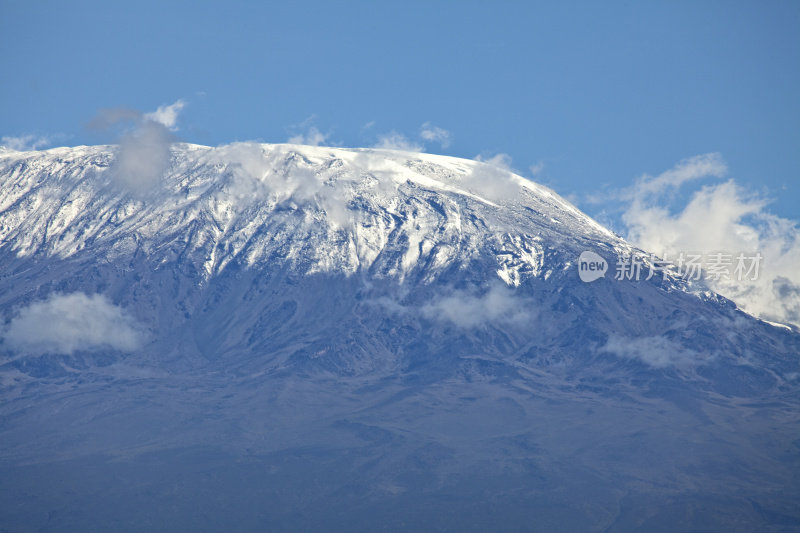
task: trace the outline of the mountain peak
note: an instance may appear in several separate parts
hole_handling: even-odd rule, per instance
[[[206,275],[214,275],[235,259],[251,264],[268,261],[285,261],[310,273],[336,270],[348,273],[369,270],[404,279],[413,269],[425,268],[429,277],[459,261],[464,264],[490,247],[495,258],[497,275],[507,284],[518,285],[524,277],[563,267],[563,263],[547,263],[548,249],[564,252],[600,243],[608,248],[625,246],[621,240],[547,188],[490,164],[444,156],[386,150],[241,143],[214,148],[188,144],[172,144],[164,161],[149,161],[139,147],[113,146],[62,148],[30,153],[5,153],[0,159],[0,239],[18,255],[74,255],[90,244],[108,258],[128,254],[143,246],[166,262],[185,253],[200,258]]]

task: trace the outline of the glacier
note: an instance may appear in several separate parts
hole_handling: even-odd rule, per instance
[[[706,287],[670,272],[640,281],[615,279],[612,272],[589,284],[579,280],[576,262],[585,250],[609,260],[627,253],[650,257],[590,218],[549,189],[486,163],[436,155],[385,150],[240,143],[213,148],[176,142],[153,180],[137,185],[115,146],[66,147],[36,152],[0,151],[0,527],[12,531],[158,530],[615,531],[646,530],[792,531],[800,529],[800,331],[755,319]]]

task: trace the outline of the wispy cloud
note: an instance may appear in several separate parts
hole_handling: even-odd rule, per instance
[[[479,155],[474,158],[477,161],[482,162],[490,166],[506,172],[512,172],[512,159],[510,155],[503,153],[497,153],[496,155],[490,156]]]
[[[374,148],[394,150],[414,152],[420,152],[424,150],[424,146],[421,144],[410,140],[402,134],[396,131],[391,131],[391,132],[378,136],[378,142],[373,146]]]
[[[420,136],[423,140],[433,142],[439,143],[442,149],[444,149],[450,146],[451,142],[451,133],[444,129],[433,125],[429,122],[425,122],[420,129]]]
[[[738,279],[728,276],[707,280],[712,289],[734,301],[747,312],[774,321],[800,324],[800,230],[796,221],[779,217],[767,211],[768,199],[747,191],[732,180],[705,185],[693,192],[686,203],[676,209],[669,209],[679,188],[688,182],[702,178],[720,178],[726,174],[726,165],[719,154],[706,154],[682,161],[673,168],[655,177],[644,176],[622,194],[624,204],[622,219],[626,227],[628,240],[646,250],[674,260],[680,252],[727,253],[760,253],[763,257],[757,279]]]
[[[295,134],[289,137],[287,141],[290,144],[296,144],[312,146],[317,146],[329,144],[330,133],[322,133],[314,124],[316,119],[316,115],[312,115],[300,123],[292,126],[288,129]]]
[[[713,355],[702,353],[686,348],[675,342],[663,336],[639,337],[627,337],[611,335],[604,346],[600,348],[601,352],[610,353],[619,357],[638,360],[654,368],[679,367],[687,367],[701,365],[713,359]]]
[[[720,153],[709,153],[688,158],[680,161],[672,168],[654,177],[645,174],[639,178],[630,192],[634,200],[645,200],[654,195],[658,196],[668,192],[676,190],[684,184],[689,181],[707,177],[713,177],[722,178],[727,172],[727,167]]]
[[[430,319],[448,322],[463,328],[473,328],[488,324],[496,324],[500,323],[520,325],[530,321],[533,315],[531,305],[524,299],[517,296],[514,290],[505,286],[498,281],[490,285],[488,289],[483,292],[462,290],[455,290],[435,298],[421,309],[422,315]]]
[[[385,295],[367,301],[368,304],[376,305],[393,314],[409,318],[423,318],[445,324],[449,324],[464,329],[477,329],[487,326],[500,326],[529,327],[537,316],[534,305],[531,299],[523,296],[515,289],[506,285],[497,278],[481,286],[475,286],[464,289],[442,288],[432,294],[429,301],[422,306],[400,303],[409,293],[401,287],[399,293],[389,296]]]
[[[543,172],[546,164],[542,161],[538,161],[534,164],[529,166],[529,170],[531,174],[531,176],[536,177],[540,176]]]
[[[304,133],[300,133],[292,136],[288,139],[288,143],[293,144],[297,144],[313,146],[317,146],[325,144],[330,134],[323,134],[320,130],[313,126],[309,126]]]
[[[133,351],[140,347],[144,339],[144,332],[134,319],[123,309],[113,304],[103,294],[87,295],[80,292],[68,294],[56,294],[43,301],[35,302],[20,310],[4,330],[3,337],[5,346],[16,352],[37,355],[48,353],[71,354],[77,351],[104,349],[112,349],[128,352]]]
[[[31,151],[40,149],[50,145],[51,141],[50,137],[30,134],[18,136],[3,136],[0,140],[0,146],[10,150],[19,151]]]
[[[352,225],[352,215],[347,207],[349,178],[332,179],[337,170],[329,169],[318,173],[313,164],[291,158],[283,150],[272,150],[255,142],[245,142],[221,146],[212,151],[210,155],[217,163],[230,167],[232,178],[227,185],[227,191],[242,203],[270,196],[277,202],[292,202],[300,206],[312,206],[326,211],[328,221],[340,227]]]
[[[121,124],[125,124],[129,125],[134,122],[138,121],[142,116],[142,112],[134,109],[123,107],[99,109],[93,118],[84,126],[91,131],[105,132]]]

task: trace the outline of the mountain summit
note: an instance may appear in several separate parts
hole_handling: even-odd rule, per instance
[[[548,189],[492,165],[448,157],[381,150],[355,150],[289,145],[238,144],[214,149],[193,145],[177,145],[162,164],[127,160],[124,151],[105,147],[64,148],[37,153],[2,153],[2,242],[18,256],[75,257],[90,244],[93,254],[111,258],[129,255],[139,242],[144,252],[167,263],[190,257],[202,267],[205,279],[218,275],[232,262],[254,269],[278,263],[300,274],[328,273],[363,274],[401,280],[421,274],[431,280],[455,264],[466,265],[471,259],[494,254],[499,276],[509,285],[518,286],[524,279],[540,274],[546,249],[567,257],[581,246],[601,243],[610,250],[623,242]],[[562,262],[546,261],[550,267],[564,268]]]
[[[148,147],[112,146],[61,148],[40,152],[0,151],[0,386],[0,521],[17,529],[145,528],[170,523],[179,529],[482,530],[604,531],[705,529],[782,531],[798,526],[800,333],[754,319],[720,296],[666,268],[637,279],[614,276],[614,260],[637,256],[645,273],[656,269],[654,259],[604,228],[550,190],[490,164],[441,156],[393,151],[242,143],[216,148],[182,144]],[[580,256],[606,268],[590,280],[578,274]]]

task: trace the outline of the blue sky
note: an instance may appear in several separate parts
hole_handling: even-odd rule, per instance
[[[187,141],[214,146],[238,140],[282,141],[313,126],[328,135],[327,142],[347,146],[374,146],[380,135],[395,131],[418,143],[424,122],[446,129],[452,137],[448,147],[426,141],[427,151],[469,158],[507,153],[520,173],[544,182],[598,218],[613,217],[615,206],[596,200],[631,185],[643,173],[658,175],[685,158],[717,151],[728,165],[726,173],[747,191],[771,200],[766,210],[786,218],[800,220],[800,2],[497,2],[301,2],[37,2],[0,0],[0,136],[45,136],[52,145],[93,144],[114,141],[84,127],[100,108],[125,107],[148,111],[183,98],[179,136]]]

